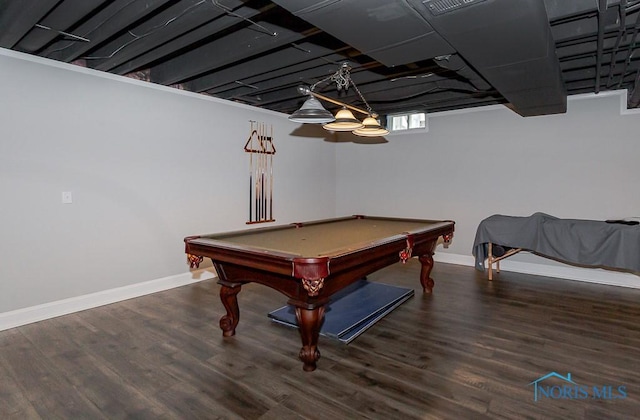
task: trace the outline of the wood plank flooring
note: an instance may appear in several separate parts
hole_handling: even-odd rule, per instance
[[[348,345],[320,337],[321,358],[315,372],[305,373],[297,356],[301,344],[297,330],[270,322],[265,314],[285,304],[285,297],[261,285],[247,284],[239,295],[241,317],[236,336],[223,339],[217,322],[224,312],[218,296],[218,284],[208,281],[0,332],[0,418],[5,419],[365,419],[463,419],[636,418],[640,412],[640,290],[502,272],[492,283],[473,268],[437,263],[432,274],[436,282],[433,295],[423,295],[419,283],[419,262],[391,266],[373,275],[369,279],[416,289],[416,295]],[[543,397],[534,402],[534,388],[530,383],[551,372],[566,376],[592,393],[593,387],[623,387],[627,398],[609,399],[596,396],[568,399]],[[558,396],[565,382],[548,379]]]

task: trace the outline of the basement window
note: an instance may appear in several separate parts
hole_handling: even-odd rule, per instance
[[[427,131],[427,117],[425,112],[412,112],[410,113],[387,115],[387,129],[391,132],[404,132],[421,129]]]

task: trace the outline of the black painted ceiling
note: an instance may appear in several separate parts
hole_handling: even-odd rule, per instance
[[[522,116],[564,113],[567,95],[627,89],[630,108],[640,104],[640,92],[634,91],[639,79],[640,61],[636,49],[640,21],[640,0],[323,0],[110,0],[0,0],[0,47],[100,70],[288,113],[295,111],[304,100],[295,89],[300,84],[310,85],[334,73],[344,61],[350,63],[352,78],[373,109],[382,115],[410,111],[434,112],[503,103]],[[341,93],[329,82],[318,85],[318,92],[361,107],[353,88]]]

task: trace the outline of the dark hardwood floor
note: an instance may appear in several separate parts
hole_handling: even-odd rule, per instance
[[[0,332],[0,419],[196,419],[315,419],[548,418],[636,418],[640,412],[640,290],[502,272],[492,283],[473,268],[437,263],[432,274],[436,282],[433,295],[423,295],[418,281],[419,262],[391,266],[369,277],[373,280],[414,288],[416,295],[348,345],[320,337],[321,358],[315,372],[305,373],[297,356],[301,344],[297,330],[270,322],[265,314],[285,304],[285,297],[261,285],[248,284],[239,295],[241,318],[236,337],[223,339],[217,322],[224,312],[215,282],[208,281]],[[540,395],[534,402],[534,381],[551,372],[570,377],[577,385],[553,377],[545,381],[550,396]],[[562,392],[574,398],[558,398]]]

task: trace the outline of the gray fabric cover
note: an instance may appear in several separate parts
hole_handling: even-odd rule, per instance
[[[476,269],[484,271],[489,242],[513,248],[521,248],[548,257],[575,264],[620,269],[640,273],[640,225],[631,226],[600,221],[569,219],[561,219],[542,213],[536,213],[528,217],[493,215],[482,221],[478,227],[473,247]]]

